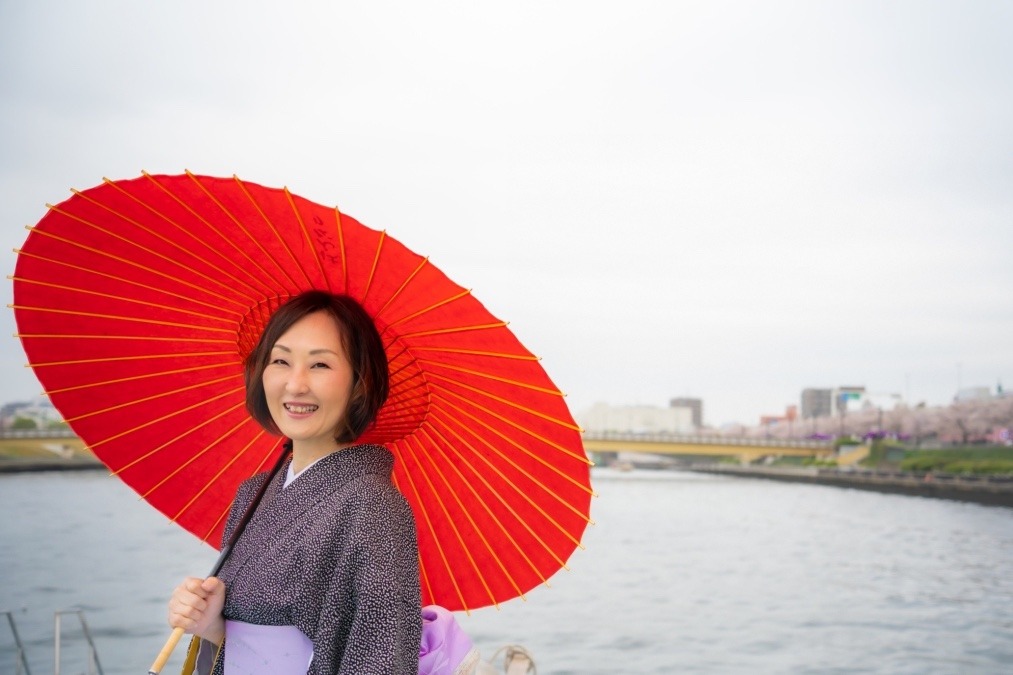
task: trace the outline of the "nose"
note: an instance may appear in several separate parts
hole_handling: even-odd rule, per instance
[[[290,370],[286,383],[286,391],[291,394],[301,394],[309,390],[308,383],[308,374],[305,368],[295,367]]]

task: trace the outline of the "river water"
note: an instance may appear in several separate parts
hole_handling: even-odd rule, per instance
[[[583,675],[622,673],[1013,673],[1013,509],[836,488],[673,472],[594,470],[593,525],[566,570],[526,598],[458,617],[487,659],[502,645],[520,643],[532,653],[540,675]],[[106,675],[144,674],[167,636],[165,601],[181,576],[206,574],[217,554],[168,522],[116,480],[98,472],[0,475],[0,610],[12,610],[34,675],[54,672],[54,611],[83,608]],[[61,673],[85,673],[84,647],[74,617],[65,617]],[[0,673],[15,673],[13,641],[5,619],[0,619]],[[179,672],[183,648],[178,649],[163,673]]]

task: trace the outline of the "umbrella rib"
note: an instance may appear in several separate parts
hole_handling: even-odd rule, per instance
[[[245,285],[256,294],[263,292],[264,285],[262,280],[227,255],[223,255],[219,249],[212,246],[205,238],[194,235],[192,229],[184,227],[131,194],[130,196],[166,221],[170,223],[222,260],[227,261],[251,279],[254,283],[245,282],[226,272],[228,276]],[[199,214],[190,206],[158,181],[146,171],[142,171],[142,175],[185,210],[216,234],[236,251],[256,266],[256,263],[229,238],[225,237],[215,225]],[[261,284],[261,289],[256,288],[255,284]],[[193,180],[192,173],[186,172]],[[197,183],[199,188],[204,188]],[[204,189],[205,194],[210,194]],[[212,201],[218,202],[212,197]],[[261,272],[265,271],[261,267]]]
[[[205,343],[210,344],[219,343],[232,345],[234,341],[208,338],[192,338],[143,335],[120,335],[98,334],[59,334],[37,333],[14,333],[15,337],[23,338],[68,339],[121,339],[133,341],[151,341],[193,343]],[[14,308],[9,303],[8,308]],[[180,355],[189,355],[185,352]],[[217,354],[226,352],[213,352]]]
[[[104,386],[126,382],[134,382],[143,379],[168,375],[193,372],[214,368],[235,365],[234,363],[220,363],[166,371],[162,371],[120,378],[56,389],[46,390],[46,394],[50,395],[83,389]]]
[[[369,292],[374,276],[386,237],[386,231],[384,230],[380,232],[380,233],[376,249],[369,274],[367,278],[366,284],[360,300],[364,302]]]
[[[174,322],[103,314],[70,310],[64,310],[52,308],[35,307],[20,305],[7,305],[11,308],[23,311],[34,311],[67,315],[105,319],[179,328],[184,328],[230,334],[235,332],[225,329],[221,329]]]
[[[489,517],[499,528],[505,537],[525,560],[531,569],[545,582],[545,577],[539,571],[500,519],[490,508],[486,500],[480,496],[470,480],[466,479],[455,461],[448,461],[449,465],[472,494],[477,504],[481,505]],[[499,495],[457,448],[457,444],[450,441],[435,425],[431,425],[431,431],[442,443],[436,444],[446,458],[447,454],[445,448],[451,448],[458,459],[466,465],[483,483],[488,490],[494,494]],[[501,558],[472,519],[469,511],[462,506],[462,510],[475,527],[476,532],[508,581],[522,600],[526,600],[523,592]],[[452,433],[460,443],[467,447],[477,456],[478,452],[471,444],[447,425],[444,425],[448,432]],[[428,428],[420,430],[431,438]],[[516,513],[511,511],[515,518],[519,519]]]
[[[458,543],[465,554],[472,569],[485,589],[492,604],[499,606],[494,596],[465,542],[455,521],[442,498],[442,494],[430,480],[428,471],[422,470],[420,472],[432,495],[438,503],[447,522],[453,531]],[[445,476],[430,456],[425,452],[417,438],[412,438],[413,443],[417,447],[413,449],[406,443],[415,459],[417,465],[422,466],[421,458],[426,456],[432,469],[441,479],[446,489],[455,499],[462,513],[466,515],[473,528],[477,529],[474,522],[454,492],[450,489],[450,485]],[[456,577],[455,572],[448,567],[447,571],[452,577]],[[455,579],[454,586],[459,588]],[[464,611],[468,611],[467,606]]]
[[[171,395],[177,394],[197,388],[218,383],[237,377],[233,374],[220,378],[201,382],[187,386],[141,398],[131,400],[127,402],[75,416],[70,418],[65,418],[64,421],[69,423],[99,414],[106,413]]]
[[[476,376],[542,393],[553,395],[564,396],[558,389],[551,389],[520,381],[508,378],[501,377],[490,373],[474,370],[439,362],[419,359],[417,363],[424,364],[429,364],[458,372]]]
[[[147,459],[156,453],[185,437],[189,434],[210,424],[240,407],[243,403],[238,403],[203,421],[173,438],[137,458],[114,471],[112,475],[118,475],[130,468]],[[209,402],[222,396],[210,398],[207,402]]]
[[[400,335],[402,339],[436,335],[440,335],[490,329],[503,328],[509,325],[505,322],[498,322],[490,324],[479,324],[467,326],[461,326],[441,329],[437,329],[407,333]]]
[[[243,222],[230,211],[226,207],[214,194],[204,186],[192,172],[186,169],[185,173],[233,222],[238,227],[246,234],[249,241],[256,245],[263,255],[265,260],[272,260],[292,286],[296,286],[295,282],[284,267],[278,264],[265,249],[258,238],[254,237]],[[248,254],[232,244],[242,253],[244,257],[261,270],[265,277],[276,278],[265,270],[261,265],[251,258]],[[240,180],[233,176],[236,181]]]
[[[207,444],[200,450],[188,456],[187,460],[178,466],[145,492],[141,497],[146,499],[168,481],[180,473],[184,469],[208,452],[225,438],[247,424],[252,422],[252,418],[246,418],[233,426],[211,442]],[[241,453],[236,453],[216,475],[198,491],[196,495],[171,518],[173,522],[201,495],[206,491],[210,484],[238,459]]]
[[[441,480],[447,491],[453,498],[457,505],[459,512],[464,514],[472,529],[482,542],[492,557],[497,558],[486,538],[472,517],[469,509],[465,507],[456,491],[452,490],[450,483],[436,461],[430,454],[423,451],[418,455],[429,460],[429,464]],[[485,589],[491,602],[498,607],[498,603],[481,570],[474,559],[469,548],[465,543],[455,521],[451,516],[441,497],[439,501],[449,524],[453,529],[459,543],[476,575]],[[432,443],[432,447],[438,448],[442,456],[447,458],[440,443],[435,442],[433,438],[424,428],[422,432]],[[435,495],[440,495],[428,477],[428,472],[423,471],[423,476]],[[462,482],[467,483],[451,461],[446,462],[457,473]],[[417,438],[412,438],[416,445],[421,445]],[[421,460],[417,457],[416,461],[421,465]],[[515,584],[515,590],[519,590]]]
[[[174,292],[120,277],[104,272],[34,254],[15,248],[15,253],[50,263],[96,275],[120,283],[131,285],[175,298],[188,301],[218,311],[231,312],[235,316],[240,316],[240,312],[223,309],[221,306],[201,301],[189,296],[182,295]],[[8,275],[9,280],[15,278]],[[27,278],[22,281],[32,281]]]
[[[437,551],[450,578],[462,606],[467,606],[447,559],[445,553],[439,543],[431,520],[427,511],[420,507],[420,510],[430,535]],[[422,502],[421,495],[410,472],[406,470],[404,474],[407,478],[412,490],[416,496],[417,502],[421,505]]]
[[[525,501],[539,513],[577,547],[584,549],[583,545],[532,499],[529,494],[514,482],[509,479],[484,456],[468,444],[477,457],[481,460],[521,497]],[[590,522],[590,520],[526,472],[489,442],[472,431],[473,435],[490,449],[500,455],[503,460],[528,477],[535,484],[542,488],[545,493],[551,495],[564,505],[569,506],[574,513]],[[499,493],[486,484],[489,488],[521,524],[556,561],[564,569],[570,570],[565,562],[556,553],[514,510]],[[471,464],[462,458],[476,475],[480,475]],[[449,425],[444,424],[445,428],[450,429]]]
[[[446,399],[439,399],[460,413],[467,416],[478,424],[519,450],[526,455],[568,482],[593,496],[593,490],[563,472],[557,467],[530,451],[522,445],[507,437],[498,430]],[[498,448],[494,448],[502,457],[547,492],[551,494],[577,514],[586,519],[587,517],[562,500],[552,491],[540,481],[535,478],[528,472],[515,464],[503,453]],[[528,434],[545,443],[562,450],[567,457],[575,459],[582,459],[587,464],[591,464],[585,457],[581,458],[533,434]],[[522,431],[527,431],[521,427],[513,425]],[[475,405],[481,410],[489,412],[480,406]]]
[[[188,455],[186,460],[165,476],[157,483],[152,486],[139,497],[146,499],[168,481],[188,466],[204,455],[217,443],[227,436],[235,431],[251,420],[245,419],[235,425],[198,451]],[[190,504],[188,503],[174,516],[170,519],[174,522],[178,516]],[[238,452],[226,466],[226,468],[238,458]],[[207,488],[207,484],[198,494],[202,494]]]
[[[278,242],[282,245],[296,269],[302,271],[307,286],[311,287],[312,283],[289,246],[287,239],[281,235],[276,226],[269,218],[247,189],[245,185],[237,176],[233,176],[234,181],[246,197],[250,203],[260,215],[264,221],[266,226],[273,232]]]
[[[429,258],[425,257],[420,263],[402,283],[398,289],[389,297],[377,313],[377,317],[382,316],[387,307],[399,296],[404,289],[414,278],[429,262]]]
[[[497,396],[477,387],[473,387],[457,380],[431,372],[429,374],[432,379],[451,383],[473,392],[483,395],[498,402],[509,406],[514,409],[519,410],[553,423],[567,429],[580,432],[580,427],[578,426],[515,403],[507,399]],[[503,421],[511,424],[517,428],[522,429],[539,439],[562,450],[565,449],[548,440],[536,435],[505,418],[487,409],[481,408],[490,414],[497,417]],[[561,396],[562,395],[558,392],[547,392]],[[445,391],[450,391],[444,388]]]
[[[500,503],[529,534],[541,545],[544,550],[552,556],[563,569],[569,569],[566,565],[544,541],[520,516],[505,498],[486,479],[462,453],[458,452],[458,457],[496,498]],[[497,475],[526,501],[532,503],[530,497],[514,483],[510,480],[480,452],[450,426],[439,420],[433,422],[442,425],[450,433],[472,451],[473,455],[485,463],[489,469]],[[548,580],[530,559],[516,540],[494,514],[491,515],[517,550],[547,586]],[[495,450],[484,438],[475,437],[488,447]],[[542,511],[535,505],[536,510]],[[450,447],[457,447],[453,443]],[[557,523],[550,521],[558,527]]]
[[[182,313],[217,321],[228,322],[228,319],[211,316],[207,314],[161,304],[128,298],[121,295],[115,295],[81,288],[62,285],[21,277],[9,277],[10,280],[31,284],[99,297],[112,300],[116,300],[152,308]]]
[[[215,297],[238,306],[243,306],[241,303],[205,287],[184,280],[178,277],[109,253],[73,240],[62,237],[38,228],[26,227],[34,234],[39,234],[95,254],[155,275],[193,289],[205,292]],[[104,232],[102,229],[80,218],[62,212],[54,206],[47,205],[52,210]],[[121,237],[107,233],[114,237],[143,250],[147,250]],[[150,251],[153,255],[169,262],[176,262],[155,252]],[[210,281],[215,281],[195,271],[197,275]]]
[[[197,356],[213,356],[227,354],[227,351],[217,351],[213,352],[189,352],[128,356],[82,359],[63,361],[29,363],[32,368],[63,365],[78,365],[90,363],[101,363],[168,358],[192,357]],[[42,335],[20,336],[21,337],[50,337]],[[75,336],[77,337],[90,338],[94,336]],[[203,340],[195,340],[193,341],[207,342]],[[59,336],[63,337],[76,337],[74,336]],[[228,364],[216,364],[220,365],[230,365]]]
[[[92,448],[102,445],[121,437],[140,430],[178,415],[182,413],[187,412],[218,399],[230,396],[244,388],[238,387],[218,394],[203,401],[151,420],[144,423],[123,431],[113,436],[91,443]],[[153,453],[148,454],[138,458],[115,472],[117,474]],[[230,410],[239,406],[233,406]]]
[[[278,439],[273,446],[267,452],[253,471],[251,476],[261,472],[271,456],[277,449],[284,439]],[[217,518],[201,539],[206,542],[222,520],[226,518],[230,510],[230,505],[226,505]],[[265,434],[263,428],[256,437],[241,451],[237,455],[234,459],[229,462],[227,466],[230,465],[257,440]],[[213,478],[203,490],[205,491],[224,471],[224,469]]]
[[[427,346],[415,346],[412,351],[435,351],[443,353],[462,354],[493,357],[510,359],[536,361],[541,361],[540,357],[529,354],[520,354],[488,351]]]
[[[464,289],[459,293],[446,298],[427,307],[393,321],[388,327],[409,321],[417,317],[435,310],[443,306],[466,296],[470,295],[470,290]]]
[[[162,254],[133,240],[121,236],[83,218],[61,210],[56,206],[49,207],[65,216],[86,224],[129,245],[149,253],[170,263],[180,266],[197,275],[230,290],[235,290],[231,286],[208,276],[185,264],[180,259]],[[120,213],[111,207],[78,190],[71,190],[75,195],[87,201],[158,239],[175,249],[189,255],[194,255],[190,251],[176,242],[159,233]],[[125,191],[107,178],[103,178],[106,183],[138,203],[160,216],[178,229],[182,229],[178,225],[159,213],[151,207]],[[216,268],[224,274],[238,283],[243,283],[220,268]]]
[[[309,250],[313,252],[313,258],[316,263],[322,278],[326,281],[329,281],[318,254],[317,248],[314,244],[309,232],[301,215],[296,208],[293,197],[286,186],[283,190],[288,200],[289,205],[298,222],[306,240]]]

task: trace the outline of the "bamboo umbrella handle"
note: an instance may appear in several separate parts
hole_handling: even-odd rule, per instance
[[[158,675],[168,660],[171,654],[184,634],[184,629],[177,627],[173,631],[155,660],[148,672],[148,675]]]

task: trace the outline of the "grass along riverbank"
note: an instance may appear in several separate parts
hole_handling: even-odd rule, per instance
[[[40,439],[32,438],[0,438],[0,472],[8,472],[42,470],[63,470],[93,468],[99,468],[103,466],[79,438],[73,437]]]

